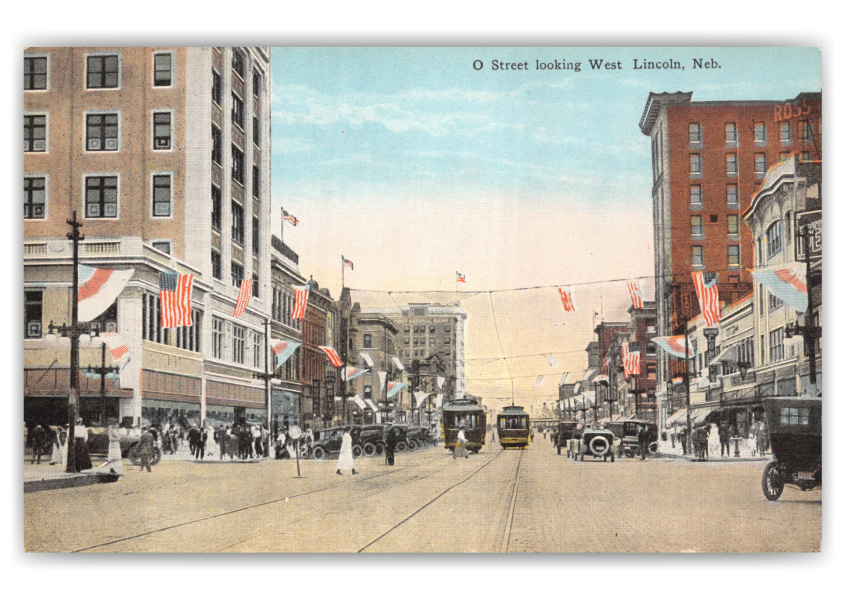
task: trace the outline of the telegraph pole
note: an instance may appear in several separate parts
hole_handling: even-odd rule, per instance
[[[802,227],[802,234],[804,249],[804,259],[806,270],[806,281],[808,301],[808,307],[805,320],[805,327],[804,338],[806,350],[809,361],[809,374],[810,384],[816,388],[817,384],[816,369],[816,354],[815,347],[817,328],[814,323],[813,314],[813,288],[811,263],[810,228],[806,225]]]
[[[78,274],[79,258],[79,242],[85,239],[79,230],[84,225],[77,221],[77,213],[73,211],[71,220],[65,221],[73,229],[67,236],[72,242],[72,290],[70,340],[71,345],[70,354],[68,417],[69,422],[67,448],[67,462],[66,471],[70,473],[76,472],[75,438],[75,427],[77,416],[77,408],[79,396],[79,335],[78,312],[78,294],[79,278]]]

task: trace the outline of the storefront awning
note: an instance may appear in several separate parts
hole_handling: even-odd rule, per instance
[[[687,409],[681,409],[666,419],[666,425],[678,425],[682,424],[686,422]]]
[[[705,422],[708,417],[714,410],[713,408],[700,408],[698,409],[691,409],[691,423],[693,426],[697,426]]]
[[[738,349],[737,344],[729,347],[724,350],[711,362],[714,363],[738,363]]]

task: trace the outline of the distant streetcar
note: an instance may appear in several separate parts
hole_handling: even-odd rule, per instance
[[[486,433],[486,415],[483,409],[475,400],[463,399],[458,399],[451,402],[444,402],[442,410],[442,417],[441,424],[445,448],[451,451],[455,448],[457,437],[460,427],[465,427],[465,437],[467,441],[467,449],[476,453],[484,446]]]
[[[505,406],[497,418],[497,431],[500,442],[503,448],[514,447],[525,448],[529,443],[531,431],[531,425],[530,418],[527,412],[523,410],[523,406]]]

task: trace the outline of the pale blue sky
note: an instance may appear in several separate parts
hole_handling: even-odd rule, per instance
[[[766,99],[783,100],[804,92],[821,90],[821,53],[815,48],[640,49],[588,48],[277,48],[273,50],[272,179],[274,230],[278,236],[281,205],[301,220],[299,228],[285,227],[284,238],[300,255],[304,275],[312,275],[336,296],[340,286],[340,254],[355,261],[356,269],[345,282],[353,288],[403,290],[455,290],[454,271],[467,274],[467,290],[562,284],[646,275],[653,272],[650,143],[637,128],[649,91],[693,91],[693,101]],[[584,309],[565,326],[543,344],[571,350],[585,347],[601,293],[606,317],[623,319],[628,304],[625,287],[586,286],[575,289]],[[522,348],[510,354],[549,350],[519,336],[521,329],[566,320],[549,307],[541,315],[530,308],[502,323],[506,345]],[[468,350],[479,356],[496,355],[487,325],[475,333],[469,328]],[[679,60],[685,70],[632,70],[633,60]],[[580,70],[535,70],[535,61],[581,62]],[[528,71],[492,71],[492,61],[528,62]],[[591,70],[589,58],[622,63],[622,70]],[[722,68],[693,70],[693,58],[714,59]],[[391,304],[388,296],[367,299]],[[473,69],[474,60],[484,61],[482,70]],[[486,322],[477,309],[476,324]],[[573,352],[573,364],[585,358]],[[537,374],[555,371],[538,367]]]

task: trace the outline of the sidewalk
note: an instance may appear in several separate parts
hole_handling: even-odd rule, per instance
[[[36,464],[32,465],[25,459],[23,472],[24,486],[24,493],[84,486],[117,481],[119,476],[97,468],[78,473],[67,473],[63,465]]]
[[[706,460],[702,461],[691,454],[686,455],[682,454],[682,447],[678,441],[673,449],[671,442],[659,442],[659,450],[654,456],[658,458],[681,460],[685,460],[691,462],[734,462],[767,461],[772,460],[770,452],[763,455],[753,455],[748,446],[741,444],[739,448],[740,456],[735,456],[735,451],[734,444],[731,445],[731,449],[730,456],[719,456],[719,450],[713,452],[709,448],[709,454]]]

